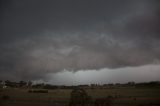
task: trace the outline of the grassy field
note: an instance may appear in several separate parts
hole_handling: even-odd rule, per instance
[[[17,89],[10,88],[6,89],[0,89],[0,106],[68,106],[68,104],[70,100],[70,94],[72,90],[68,89],[63,89],[49,90],[49,92],[47,93],[28,93],[28,89]],[[127,87],[129,88],[121,88],[103,89],[85,89],[88,95],[90,95],[93,99],[94,101],[97,97],[98,98],[106,97],[110,95],[114,97],[113,104],[112,102],[111,106],[160,106],[160,89],[158,88],[131,88]]]

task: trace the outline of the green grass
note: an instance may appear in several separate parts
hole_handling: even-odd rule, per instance
[[[69,102],[70,98],[70,94],[71,90],[65,89],[61,89],[51,90],[50,89],[48,93],[28,93],[28,90],[26,89],[13,89],[9,88],[11,89],[1,89],[0,92],[0,106],[58,106],[67,105]],[[113,106],[120,106],[124,105],[129,106],[137,106],[144,105],[142,106],[156,104],[160,104],[160,89],[158,88],[122,88],[104,89],[100,89],[96,88],[98,89],[86,89],[88,95],[89,95],[94,99],[99,98],[106,97],[110,95],[117,98],[114,99]],[[9,96],[9,98],[5,99],[2,97],[5,95]],[[58,105],[58,104],[62,104],[63,105]]]

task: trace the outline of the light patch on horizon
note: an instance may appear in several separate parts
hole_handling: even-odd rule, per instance
[[[147,65],[135,67],[127,67],[123,68],[111,69],[105,68],[97,70],[80,70],[76,72],[68,71],[69,70],[64,70],[64,71],[53,74],[49,74],[46,76],[48,80],[47,79],[47,83],[49,83],[59,85],[71,85],[88,84],[93,84],[91,83],[98,84],[115,83],[125,83],[131,81],[139,82],[154,81],[160,80],[160,65],[158,64],[149,64],[151,65]]]

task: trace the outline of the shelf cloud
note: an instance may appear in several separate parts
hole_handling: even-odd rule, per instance
[[[39,80],[45,78],[46,75],[60,73],[65,69],[71,72],[77,72],[82,69],[85,74],[86,70],[99,70],[105,68],[112,70],[116,69],[120,71],[119,69],[127,67],[140,67],[146,65],[150,65],[159,64],[160,58],[160,2],[157,0],[137,0],[139,1],[132,0],[128,1],[128,0],[89,0],[44,0],[7,0],[9,1],[1,0],[0,3],[0,54],[0,79],[27,80]]]

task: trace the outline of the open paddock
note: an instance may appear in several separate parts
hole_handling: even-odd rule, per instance
[[[60,89],[48,90],[47,89],[48,93],[30,93],[29,94],[28,89],[21,89],[15,88],[17,89],[10,88],[6,88],[8,89],[1,89],[0,92],[0,106],[68,106],[70,101],[70,94],[72,90],[70,89]],[[160,89],[158,88],[131,88],[127,87],[125,88],[114,88],[98,89],[100,88],[94,89],[85,89],[85,90],[90,97],[92,97],[93,101],[99,98],[103,98],[109,96],[109,95],[113,97],[113,101],[111,105],[110,103],[110,106],[160,106]]]

